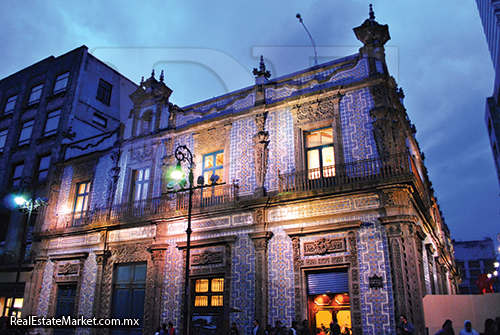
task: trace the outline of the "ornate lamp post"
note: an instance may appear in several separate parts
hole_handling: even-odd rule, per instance
[[[28,214],[27,222],[23,226],[21,238],[22,238],[21,245],[20,253],[19,258],[20,256],[19,262],[21,265],[22,260],[25,256],[24,254],[26,250],[26,236],[27,230],[31,222],[31,217],[33,212],[37,212],[41,208],[47,206],[49,199],[44,197],[37,197],[34,193],[31,198],[27,200],[20,196],[19,196],[14,199],[15,203],[19,206],[19,210],[23,212]]]
[[[186,335],[189,334],[189,321],[190,289],[189,281],[190,255],[190,241],[192,232],[191,227],[192,198],[193,192],[193,182],[194,178],[193,173],[193,155],[186,145],[179,145],[175,151],[175,156],[177,160],[177,165],[171,176],[176,180],[180,180],[184,175],[181,169],[181,162],[185,161],[185,162],[189,163],[189,174],[188,179],[189,185],[188,208],[188,222],[186,232],[187,237],[186,248],[185,275],[185,301],[184,306],[184,330]]]

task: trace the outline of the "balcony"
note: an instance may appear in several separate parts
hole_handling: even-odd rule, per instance
[[[132,220],[136,219],[149,217],[153,218],[168,215],[177,211],[182,211],[187,210],[188,206],[189,192],[185,191],[166,194],[159,197],[115,205],[111,207],[96,208],[82,212],[71,213],[62,215],[56,215],[51,224],[52,229],[60,229],[83,226],[92,224]],[[238,184],[224,184],[194,189],[192,203],[193,209],[210,207],[233,204],[238,200]]]
[[[399,177],[415,177],[415,185],[417,190],[422,197],[425,194],[424,187],[413,159],[405,153],[386,157],[369,159],[334,165],[322,168],[301,171],[283,174],[279,174],[279,193],[282,194],[308,191],[339,187],[349,185],[363,184],[382,181]]]

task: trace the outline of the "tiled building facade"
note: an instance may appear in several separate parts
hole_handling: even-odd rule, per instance
[[[29,199],[47,197],[51,194],[57,194],[58,184],[57,177],[49,181],[49,177],[57,171],[53,167],[64,158],[63,144],[108,133],[119,129],[123,116],[121,112],[132,107],[129,95],[138,87],[136,85],[88,53],[87,47],[83,46],[58,57],[51,56],[0,81],[0,195],[3,200],[0,206],[0,316],[18,314],[30,297],[30,274],[32,270],[33,259],[32,240],[37,211],[33,210],[31,216],[27,213],[20,213],[13,199],[19,195]]]
[[[193,191],[189,281],[189,333],[225,334],[233,320],[243,333],[250,333],[252,320],[256,317],[262,325],[307,320],[312,332],[336,316],[341,326],[356,334],[395,334],[396,318],[404,313],[420,333],[425,333],[422,299],[425,294],[457,294],[459,276],[454,267],[453,252],[449,233],[432,193],[414,132],[403,105],[403,94],[387,71],[383,46],[389,38],[388,27],[377,23],[371,11],[370,18],[353,31],[364,45],[357,54],[270,81],[262,58],[254,86],[182,108],[170,103],[171,90],[153,74],[130,95],[134,105],[122,130],[72,142],[66,147],[64,160],[56,166],[61,186],[51,197],[44,221],[37,226],[36,237],[40,240],[32,277],[31,303],[25,313],[56,317],[62,310],[63,293],[69,297],[72,315],[95,317],[138,317],[141,327],[123,329],[113,328],[110,333],[152,333],[160,323],[171,321],[184,334],[186,238],[189,193],[169,177],[177,161],[175,153],[179,146],[186,146],[193,155],[193,175],[206,177]],[[77,328],[78,335],[108,330]],[[212,176],[218,176],[217,184],[209,185]],[[190,164],[182,163],[186,173]],[[46,334],[48,329],[35,330]]]

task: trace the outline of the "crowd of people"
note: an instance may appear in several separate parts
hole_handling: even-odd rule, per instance
[[[464,328],[459,331],[458,335],[500,335],[500,317],[498,317],[494,320],[490,318],[485,320],[484,327],[484,331],[481,333],[472,328],[472,323],[469,319],[464,321]],[[397,335],[411,335],[415,334],[415,330],[412,324],[407,320],[406,316],[402,315],[401,314],[399,322],[397,326]],[[448,319],[443,323],[442,328],[434,335],[455,335],[453,324],[452,320]]]
[[[301,322],[293,321],[290,328],[288,328],[280,321],[276,321],[274,328],[269,323],[265,328],[259,324],[258,320],[254,320],[252,331],[251,335],[345,335],[352,334],[348,328],[344,328],[343,332],[335,317],[332,321],[328,327],[322,324],[316,330],[316,334],[311,334],[309,327],[309,323],[307,319]]]

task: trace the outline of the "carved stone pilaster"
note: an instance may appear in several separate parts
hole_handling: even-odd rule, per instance
[[[351,299],[352,326],[353,334],[357,334],[361,335],[363,333],[362,320],[361,300],[360,287],[359,265],[358,258],[357,246],[356,231],[352,230],[347,232],[347,242],[349,246],[350,254],[348,257],[350,262],[349,272],[350,282],[350,293]]]
[[[263,187],[267,170],[268,157],[269,133],[264,130],[267,116],[267,112],[263,113],[255,116],[255,121],[257,128],[257,133],[253,137],[253,141],[255,169],[256,182],[257,186],[257,190],[263,190]]]
[[[36,257],[35,260],[34,269],[32,279],[31,291],[30,296],[31,297],[29,304],[30,304],[28,309],[26,315],[36,315],[37,313],[38,306],[40,293],[42,285],[43,278],[45,266],[48,259],[48,257]]]
[[[416,218],[412,216],[402,215],[399,216],[387,217],[379,219],[385,226],[387,232],[392,273],[392,277],[394,292],[395,316],[404,314],[415,327],[418,333],[424,333],[425,325],[422,300],[425,293],[425,281],[423,273],[423,264],[421,256],[418,254],[422,252],[421,242],[425,235],[420,227],[416,225]]]
[[[255,317],[259,322],[261,324],[266,324],[267,320],[266,318],[268,314],[268,296],[269,292],[268,285],[268,241],[272,238],[273,234],[272,232],[264,231],[262,232],[248,233],[253,242],[255,247]]]
[[[155,245],[151,247],[151,253],[153,265],[153,288],[151,305],[152,309],[151,314],[151,318],[153,325],[158,325],[162,324],[161,315],[161,300],[163,289],[163,283],[164,281],[163,276],[165,268],[165,263],[166,251],[168,248],[168,244],[163,244],[159,245]]]
[[[370,112],[370,116],[374,118],[373,125],[373,131],[379,155],[383,157],[406,152],[406,137],[400,115],[400,111],[390,107],[385,106],[381,107],[375,107]]]

